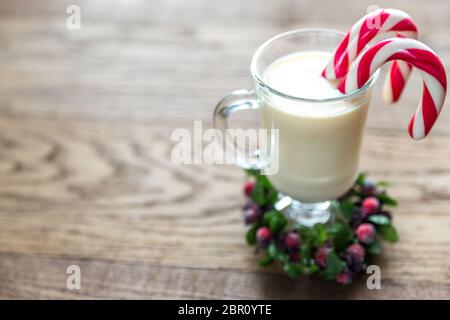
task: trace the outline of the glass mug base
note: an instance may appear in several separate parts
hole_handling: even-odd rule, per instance
[[[333,209],[331,201],[326,201],[313,203],[301,202],[283,194],[279,193],[278,200],[275,205],[275,209],[279,211],[284,213],[288,218],[299,224],[307,227],[311,227],[319,223],[327,223],[332,218],[333,214]]]

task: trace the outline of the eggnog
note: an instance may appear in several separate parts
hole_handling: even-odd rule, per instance
[[[275,187],[284,194],[303,202],[316,202],[335,199],[342,195],[352,187],[358,173],[359,156],[370,97],[370,93],[366,95],[359,95],[352,99],[339,99],[342,95],[331,82],[321,77],[321,72],[329,60],[332,53],[317,51],[304,51],[283,56],[268,66],[263,74],[263,80],[268,86],[282,94],[271,95],[263,93],[259,94],[262,112],[262,127],[266,129],[278,129],[279,143],[276,149],[279,159],[279,171],[268,177]]]

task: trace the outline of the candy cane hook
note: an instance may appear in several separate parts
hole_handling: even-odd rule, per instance
[[[395,32],[398,37],[403,37],[417,39],[417,26],[411,17],[406,13],[400,10],[392,9],[379,9],[369,13],[356,22],[351,29],[340,43],[333,54],[332,58],[327,65],[321,74],[328,79],[338,79],[343,77],[351,64],[357,57],[368,43],[378,35],[390,32]],[[384,87],[383,98],[388,102],[394,102],[398,100],[410,75],[412,68],[410,64],[402,61],[394,61],[391,66],[386,78]]]
[[[414,114],[409,123],[408,130],[411,137],[416,140],[424,138],[430,131],[438,117],[444,103],[447,87],[446,73],[443,64],[436,54],[429,47],[417,40],[402,38],[391,38],[379,42],[361,53],[351,66],[347,73],[338,85],[338,89],[343,93],[347,93],[361,88],[382,65],[390,61],[398,60],[410,63],[419,70],[423,80],[423,92],[421,100]]]

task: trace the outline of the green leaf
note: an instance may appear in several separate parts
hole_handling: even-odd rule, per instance
[[[303,243],[309,242],[313,236],[312,232],[313,234],[312,228],[311,228],[301,225],[299,228],[299,232],[303,241]]]
[[[272,257],[268,256],[265,257],[260,259],[258,262],[260,266],[265,267],[269,265],[274,261]]]
[[[310,261],[312,256],[311,247],[309,243],[307,243],[303,242],[300,249],[300,256],[302,260],[305,265],[309,264]]]
[[[364,173],[360,173],[356,181],[357,184],[362,186],[364,184],[365,180],[365,175]]]
[[[248,245],[255,245],[256,243],[256,232],[258,227],[259,226],[255,225],[248,230],[246,236],[246,240]]]
[[[267,212],[263,215],[263,219],[262,220],[264,225],[268,225],[271,219],[271,216],[277,212],[273,210]]]
[[[317,273],[319,271],[318,267],[315,263],[311,263],[313,264],[310,264],[309,269],[308,271],[310,275]]]
[[[297,263],[287,263],[285,264],[284,264],[283,268],[288,275],[293,278],[297,278],[301,275],[303,271],[303,267],[301,264]]]
[[[323,272],[323,274],[326,280],[331,280],[335,279],[338,274],[344,269],[346,265],[344,261],[340,260],[336,253],[332,252],[328,255],[327,260],[327,264]]]
[[[256,177],[260,175],[260,170],[258,169],[244,169],[247,176],[252,177]]]
[[[272,244],[270,244],[267,250],[267,253],[271,258],[276,259],[274,258],[278,255],[279,251],[277,247],[273,242]]]
[[[273,188],[272,185],[266,175],[259,175],[257,179],[259,184],[261,184],[264,188],[271,189]]]
[[[391,225],[382,225],[377,227],[377,230],[379,234],[382,238],[388,242],[392,243],[396,243],[399,239],[397,232],[393,225],[389,224]]]
[[[261,185],[258,181],[256,182],[251,195],[252,200],[258,204],[260,206],[264,206],[266,203],[265,190],[262,184]]]
[[[278,192],[274,190],[272,190],[267,194],[266,199],[266,204],[275,204],[277,202],[278,198]]]
[[[285,262],[289,259],[289,255],[277,247],[276,244],[272,243],[273,244],[270,244],[267,250],[267,252],[268,256],[275,260],[283,262]]]
[[[353,239],[353,233],[349,226],[343,223],[336,223],[332,225],[331,224],[330,229],[331,238],[336,251],[340,252],[345,249],[350,241]]]
[[[367,251],[371,254],[376,255],[380,254],[382,249],[381,244],[378,240],[375,240],[367,249]]]
[[[385,194],[381,194],[377,196],[378,200],[382,202],[384,204],[388,206],[394,207],[397,206],[397,201],[394,199]]]
[[[389,186],[389,182],[385,181],[381,180],[383,181],[379,181],[375,184],[378,184],[376,185],[383,188],[387,188]]]
[[[256,178],[255,185],[251,195],[253,201],[257,203],[258,205],[263,206],[267,204],[270,204],[275,202],[277,198],[277,191],[274,189],[266,175],[258,175],[254,178]]]
[[[343,218],[347,221],[349,221],[351,218],[355,209],[355,205],[350,201],[343,201],[339,206],[339,210]]]
[[[326,224],[316,224],[312,229],[313,240],[312,244],[316,247],[322,246],[326,240],[327,241],[329,239],[328,228]]]
[[[265,224],[269,226],[269,228],[273,235],[274,235],[280,232],[284,227],[287,223],[288,221],[284,214],[281,213],[273,210],[265,214],[263,220]]]
[[[389,225],[391,222],[389,218],[385,215],[381,214],[373,214],[375,215],[371,215],[366,219],[369,221],[377,225]]]

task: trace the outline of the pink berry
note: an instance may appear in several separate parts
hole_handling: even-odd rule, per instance
[[[323,268],[324,267],[326,266],[327,258],[329,254],[331,251],[331,249],[327,247],[320,247],[316,253],[315,258],[318,265]]]
[[[246,224],[248,224],[255,223],[258,219],[260,215],[260,211],[258,205],[254,204],[256,203],[251,203],[244,211],[244,219]]]
[[[247,180],[244,184],[243,190],[244,194],[248,197],[251,197],[251,195],[253,191],[255,184],[252,180]]]
[[[300,238],[297,232],[290,232],[288,233],[287,233],[284,239],[284,243],[287,248],[291,250],[295,250],[299,248],[300,242]]]
[[[367,215],[371,214],[377,211],[378,209],[380,204],[378,199],[374,197],[368,197],[363,200],[362,205],[363,212]]]
[[[359,225],[357,229],[356,230],[356,234],[359,241],[364,244],[368,245],[374,242],[376,233],[375,229],[373,225],[369,223],[364,223],[360,225]]]
[[[352,282],[352,280],[351,276],[348,272],[344,271],[343,271],[336,277],[336,281],[341,284],[348,284]]]
[[[350,245],[347,249],[347,253],[353,258],[358,261],[362,262],[364,259],[365,255],[365,251],[364,247],[357,243]]]
[[[271,233],[268,227],[261,227],[257,230],[256,235],[256,237],[259,243],[260,242],[262,244],[267,244],[271,239]]]

